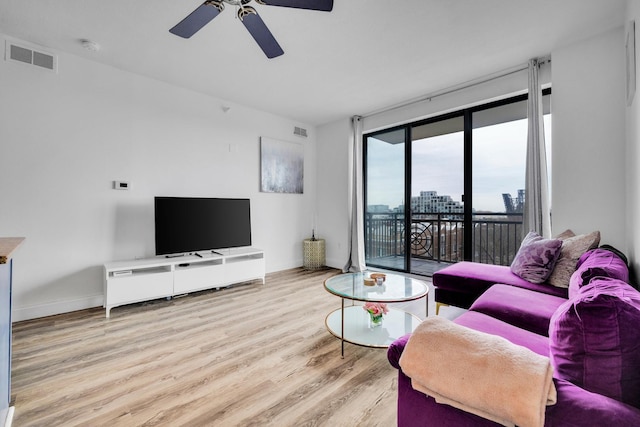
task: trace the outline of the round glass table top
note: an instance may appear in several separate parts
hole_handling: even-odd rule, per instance
[[[326,291],[343,298],[360,301],[383,302],[381,303],[409,301],[424,297],[428,292],[428,287],[424,282],[397,274],[386,274],[386,280],[380,285],[365,285],[364,279],[369,277],[372,272],[362,272],[358,273],[347,273],[334,276],[325,280],[324,284]]]

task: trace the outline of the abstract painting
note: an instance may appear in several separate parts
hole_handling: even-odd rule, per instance
[[[304,165],[304,153],[302,144],[291,143],[263,137],[261,137],[261,192],[286,193],[290,193],[303,194]]]

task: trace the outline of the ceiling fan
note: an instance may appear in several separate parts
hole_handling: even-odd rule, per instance
[[[202,28],[224,10],[224,3],[238,7],[237,15],[252,36],[268,58],[272,58],[282,55],[284,52],[255,9],[247,5],[252,0],[207,0],[179,23],[169,30],[173,34],[185,38],[189,38]],[[255,0],[258,4],[331,12],[333,5],[333,0]]]

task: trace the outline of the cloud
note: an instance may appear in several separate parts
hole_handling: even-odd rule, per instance
[[[527,131],[527,120],[523,119],[492,126],[473,129],[472,167],[473,207],[477,210],[500,212],[504,211],[502,193],[510,193],[514,198],[518,189],[524,189],[525,182]],[[448,195],[459,202],[464,191],[464,152],[463,131],[415,141],[412,145],[412,196],[417,196],[422,191],[437,191],[439,195]],[[389,144],[369,137],[368,156],[368,180],[367,184],[368,204],[385,204],[393,208],[403,204],[404,188],[404,144]],[[550,143],[550,116],[545,116],[545,137]]]

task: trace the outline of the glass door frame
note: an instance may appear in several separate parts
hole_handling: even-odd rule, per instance
[[[365,220],[363,223],[365,224],[364,237],[366,242],[367,236],[366,218],[367,212],[368,178],[368,162],[365,160],[368,159],[368,149],[367,138],[398,131],[404,129],[404,186],[403,197],[404,201],[403,222],[403,226],[404,230],[408,230],[410,207],[407,207],[407,200],[410,200],[410,195],[411,189],[410,185],[411,181],[411,161],[407,158],[408,146],[410,149],[410,138],[411,134],[409,125],[401,125],[373,132],[367,134],[363,134],[363,163],[363,201]],[[404,257],[404,269],[399,269],[389,266],[370,264],[373,266],[394,271],[410,272],[410,267],[411,257],[407,255],[410,248],[410,240],[405,238],[403,243]]]
[[[499,100],[412,122],[363,134],[362,138],[363,150],[363,197],[364,215],[366,215],[368,190],[367,157],[367,138],[394,131],[404,130],[405,135],[404,200],[404,219],[403,224],[404,230],[410,230],[411,222],[412,157],[412,128],[462,116],[464,120],[464,136],[463,146],[464,158],[463,183],[464,191],[462,198],[464,208],[463,221],[464,230],[472,230],[473,218],[473,177],[472,173],[473,167],[473,143],[472,139],[473,129],[473,114],[480,111],[528,100],[528,93]],[[404,238],[404,270],[379,265],[371,264],[371,266],[411,273],[411,242],[410,238]],[[473,232],[463,232],[463,258],[466,262],[473,258]],[[551,94],[551,88],[543,89],[543,96]],[[363,238],[367,238],[365,229]]]

